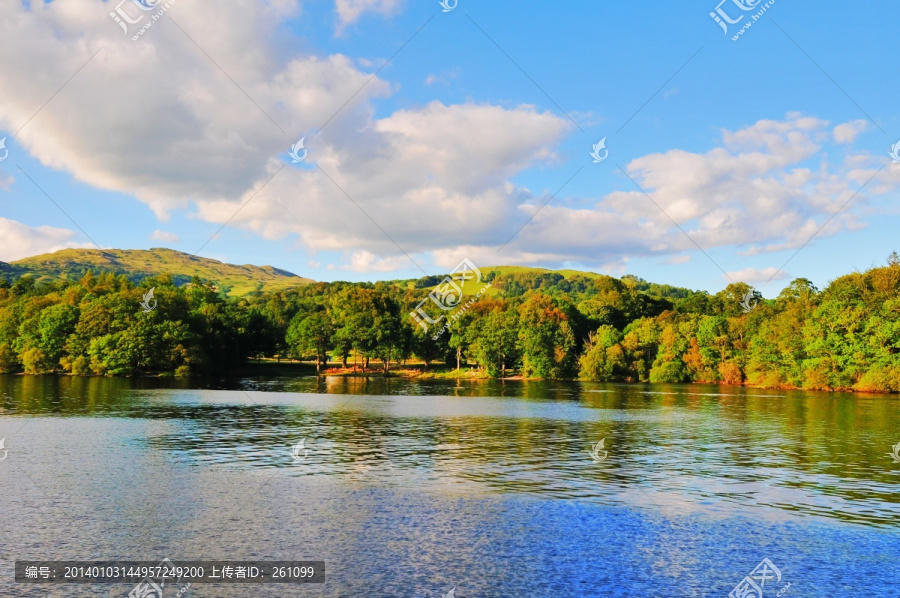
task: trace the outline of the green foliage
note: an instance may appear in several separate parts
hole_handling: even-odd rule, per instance
[[[333,346],[332,341],[334,334],[334,327],[330,315],[324,311],[317,311],[307,315],[300,311],[294,316],[288,329],[286,339],[292,353],[300,359],[311,355],[315,357],[318,371],[326,361],[327,355]]]
[[[514,309],[506,309],[506,303],[502,301],[497,301],[490,305],[491,309],[466,328],[466,333],[468,340],[469,352],[476,362],[483,366],[490,377],[502,377],[506,375],[507,370],[515,366],[519,359],[518,333],[519,327],[518,311]]]
[[[251,358],[289,356],[314,360],[320,370],[330,357],[366,367],[375,359],[387,373],[392,364],[414,357],[428,365],[440,360],[451,367],[476,366],[483,375],[497,378],[520,372],[525,377],[666,383],[697,382],[753,385],[767,387],[900,392],[900,258],[890,257],[887,266],[841,276],[820,291],[808,279],[796,278],[773,300],[765,300],[744,283],[732,283],[716,295],[650,283],[629,275],[620,279],[597,274],[501,266],[486,272],[494,287],[477,299],[469,293],[455,310],[431,313],[439,322],[428,327],[409,317],[440,276],[395,283],[316,283],[273,291],[262,290],[240,298],[226,298],[221,286],[196,276],[164,275],[141,279],[138,288],[131,275],[87,272],[78,280],[42,281],[28,275],[9,282],[0,277],[0,373],[99,375],[164,374],[182,376],[200,372],[225,371]],[[145,313],[139,305],[148,289],[154,288],[157,308]],[[741,303],[746,296],[756,308],[745,314]]]
[[[579,361],[579,377],[584,380],[597,381],[608,381],[621,378],[627,369],[624,357],[624,351],[621,345],[622,334],[610,325],[602,325],[596,332],[591,334],[586,352],[582,355]]]
[[[247,356],[241,352],[220,354],[230,348],[225,339],[239,335],[236,318],[221,314],[226,303],[215,294],[199,294],[196,286],[176,288],[170,276],[146,280],[147,288],[138,289],[125,277],[105,273],[98,276],[86,275],[80,281],[14,285],[9,289],[0,289],[0,372],[48,373],[62,371],[78,375],[126,375],[212,369],[224,369],[242,361]],[[157,310],[144,313],[140,305],[143,293],[156,285]]]
[[[543,295],[533,295],[519,307],[518,347],[522,357],[523,372],[527,377],[544,378],[565,378],[573,375],[575,368],[575,337],[569,320],[554,300]]]

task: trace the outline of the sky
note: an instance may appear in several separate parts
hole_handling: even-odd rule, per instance
[[[799,276],[821,287],[842,274],[879,265],[896,249],[900,191],[900,80],[893,51],[900,4],[869,1],[823,4],[762,0],[691,0],[676,3],[431,0],[190,0],[55,0],[51,2],[0,0],[0,260],[7,262],[68,247],[143,249],[165,247],[231,263],[271,265],[317,280],[386,280],[449,272],[465,257],[480,267],[515,265],[586,270],[717,292],[733,281],[745,281],[770,298]]]

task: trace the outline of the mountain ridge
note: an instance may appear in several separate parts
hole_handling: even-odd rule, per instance
[[[152,248],[148,250],[136,249],[65,249],[50,253],[33,256],[7,263],[0,261],[0,275],[11,274],[15,278],[32,275],[40,282],[78,279],[87,271],[123,274],[135,282],[157,275],[170,274],[178,285],[187,284],[196,275],[215,284],[227,296],[243,296],[258,290],[275,291],[308,284],[316,281],[270,265],[260,266],[249,264],[231,264],[210,258],[205,258],[166,248]]]
[[[216,285],[224,296],[241,297],[260,291],[265,292],[282,291],[310,284],[316,281],[270,265],[233,264],[165,248],[146,249],[65,249],[50,253],[36,255],[7,263],[0,261],[0,278],[11,278],[10,282],[27,275],[34,276],[38,283],[80,279],[88,269],[95,273],[106,272],[126,276],[136,284],[147,277],[169,274],[178,286],[189,283],[195,275]],[[492,286],[486,290],[489,297],[507,294],[517,295],[531,288],[554,286],[561,280],[566,280],[577,286],[615,278],[601,273],[568,269],[555,270],[541,267],[499,265],[480,267],[486,282],[492,282]],[[687,289],[650,283],[634,276],[624,276],[622,280],[631,279],[630,284],[638,289],[662,296],[683,297],[693,292]],[[414,279],[398,279],[382,281],[410,289],[432,287],[440,283],[447,274],[434,274]]]

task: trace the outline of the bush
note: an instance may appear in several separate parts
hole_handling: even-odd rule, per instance
[[[687,381],[688,375],[685,367],[683,363],[673,362],[665,362],[655,366],[650,370],[649,379],[651,383],[681,383]]]
[[[892,367],[879,367],[871,370],[862,375],[859,381],[853,385],[854,390],[866,392],[893,392],[900,391],[900,368]]]
[[[14,373],[20,370],[21,366],[16,356],[15,352],[9,344],[2,344],[0,347],[0,373]]]
[[[53,369],[52,364],[49,364],[45,353],[41,349],[34,348],[26,351],[22,354],[22,361],[24,368],[25,374],[43,374],[50,373]]]
[[[795,388],[796,386],[787,382],[787,380],[776,370],[756,370],[747,372],[747,383],[752,386],[767,388]]]
[[[719,364],[718,370],[725,384],[734,385],[739,385],[743,383],[743,374],[739,365],[732,361]]]
[[[831,379],[830,371],[826,363],[816,363],[804,371],[803,387],[812,390],[833,390]]]

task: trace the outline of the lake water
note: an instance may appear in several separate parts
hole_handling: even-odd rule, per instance
[[[184,597],[272,596],[443,597],[454,587],[456,597],[724,597],[766,557],[782,576],[766,581],[765,597],[900,596],[900,466],[888,455],[900,439],[899,397],[759,390],[711,386],[536,382],[412,381],[377,378],[247,379],[215,382],[0,376],[0,435],[9,454],[0,464],[0,596],[126,596],[133,585],[25,585],[12,582],[14,560],[325,560],[327,582],[322,585],[193,585]],[[290,447],[305,438],[304,459],[294,464]],[[602,440],[596,464],[590,446]]]

